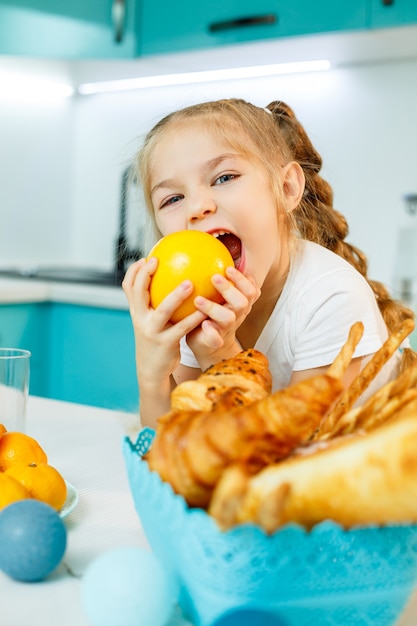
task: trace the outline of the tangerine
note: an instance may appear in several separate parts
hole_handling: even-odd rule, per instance
[[[21,464],[16,464],[9,468],[4,474],[14,479],[24,486],[28,492],[30,497],[48,504],[58,511],[62,508],[65,502],[67,494],[67,487],[64,479],[57,469],[46,463],[32,463],[27,465]]]
[[[150,301],[153,308],[157,307],[168,294],[185,280],[191,280],[194,287],[193,293],[178,307],[172,316],[171,320],[174,324],[195,311],[194,300],[196,296],[200,295],[215,302],[223,303],[222,297],[212,284],[211,279],[214,274],[224,274],[227,267],[234,266],[233,258],[224,244],[214,236],[202,231],[185,230],[169,234],[158,241],[147,257],[155,256],[160,262],[150,284]]]
[[[47,463],[47,456],[45,452],[38,442],[33,438],[21,432],[9,431],[3,434],[0,439],[0,471],[4,471],[16,464]]]
[[[8,476],[4,473],[0,473],[0,510],[6,506],[12,503],[20,500],[25,499],[30,497],[28,490],[18,481],[11,476]]]
[[[0,439],[2,435],[7,432],[7,431],[6,427],[2,424],[0,424]]]

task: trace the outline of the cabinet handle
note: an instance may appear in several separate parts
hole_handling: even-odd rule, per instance
[[[222,21],[216,22],[209,24],[209,31],[213,33],[216,32],[226,30],[230,30],[238,28],[262,25],[269,24],[274,24],[279,20],[275,14],[267,14],[265,15],[253,16],[245,17]]]
[[[390,6],[394,5],[394,0],[382,0],[382,5],[385,6]]]
[[[124,30],[126,10],[126,5],[125,0],[113,0],[112,9],[112,19],[114,34],[114,41],[117,43],[121,43],[123,39],[124,34]]]

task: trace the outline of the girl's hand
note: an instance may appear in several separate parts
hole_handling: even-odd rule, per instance
[[[204,312],[197,311],[178,323],[173,324],[169,321],[176,308],[192,293],[193,287],[190,281],[185,281],[170,293],[156,309],[151,308],[150,301],[149,288],[152,276],[155,272],[157,267],[157,258],[142,259],[131,265],[126,273],[122,286],[128,300],[135,338],[136,350],[137,372],[141,395],[149,390],[149,394],[161,392],[161,385],[165,389],[172,373],[178,365],[180,360],[180,339],[202,323],[205,317]]]
[[[124,278],[122,286],[128,300],[135,336],[137,352],[141,357],[138,366],[145,378],[153,377],[157,371],[166,375],[170,375],[179,363],[179,342],[181,338],[201,323],[205,317],[204,313],[197,311],[175,325],[170,322],[170,318],[178,306],[192,293],[193,287],[191,281],[185,281],[169,294],[156,309],[151,308],[149,289],[151,278],[157,267],[157,259],[152,257],[148,260],[142,259],[130,266]]]
[[[221,275],[215,275],[212,279],[213,284],[225,300],[225,304],[218,304],[199,296],[194,301],[197,308],[206,318],[199,327],[190,332],[187,336],[187,343],[194,353],[202,370],[221,359],[233,356],[242,349],[236,337],[236,332],[249,313],[253,305],[260,296],[260,289],[251,277],[247,277],[232,266],[226,269],[226,278]]]

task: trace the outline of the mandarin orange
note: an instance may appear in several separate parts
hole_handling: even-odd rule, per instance
[[[156,308],[170,292],[187,279],[192,281],[194,288],[193,292],[176,310],[170,320],[175,323],[179,321],[196,310],[194,304],[195,296],[200,295],[215,302],[223,302],[222,297],[212,284],[211,279],[214,274],[225,274],[226,267],[234,265],[233,259],[228,249],[215,237],[205,232],[187,230],[169,234],[158,241],[147,257],[158,257],[159,264],[150,284],[150,299],[152,307]]]
[[[15,464],[3,473],[6,475],[13,478],[26,488],[30,497],[42,501],[51,506],[58,511],[62,508],[66,500],[67,490],[65,480],[57,469],[46,463],[32,463],[27,465],[21,464]]]
[[[16,464],[45,463],[48,461],[46,453],[37,441],[33,438],[21,432],[9,431],[4,433],[0,439],[0,471],[4,471]]]
[[[6,506],[12,503],[20,500],[25,499],[30,497],[28,490],[18,481],[11,476],[8,476],[4,473],[0,473],[0,510]]]

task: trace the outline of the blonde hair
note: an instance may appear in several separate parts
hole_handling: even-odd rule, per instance
[[[293,158],[278,126],[269,112],[243,100],[230,99],[203,103],[191,106],[172,113],[160,120],[147,135],[142,148],[137,157],[137,169],[142,185],[145,202],[153,224],[149,224],[148,245],[152,245],[161,235],[156,226],[151,197],[150,181],[152,168],[155,160],[155,152],[160,140],[169,132],[180,133],[182,128],[195,124],[199,128],[207,128],[248,160],[258,164],[266,171],[276,202],[277,210],[285,211],[285,197],[283,193],[281,176],[277,173],[279,169]]]
[[[177,132],[193,123],[208,128],[247,159],[262,166],[267,174],[275,197],[277,210],[286,213],[289,223],[288,230],[302,238],[318,243],[344,258],[362,274],[371,286],[388,329],[392,333],[404,319],[414,319],[414,313],[402,303],[392,298],[384,284],[368,279],[368,262],[363,252],[345,240],[349,231],[346,218],[333,207],[333,191],[329,183],[320,176],[322,160],[291,108],[283,102],[276,100],[263,109],[241,99],[226,99],[197,104],[172,113],[160,120],[148,134],[137,160],[137,166],[150,219],[149,228],[149,246],[162,236],[156,226],[150,192],[150,179],[157,144],[169,132]],[[305,177],[305,190],[298,207],[292,212],[285,212],[285,197],[279,172],[282,166],[291,161],[299,162]],[[403,354],[403,368],[417,360],[417,354],[406,348]]]

